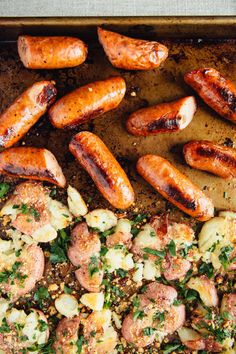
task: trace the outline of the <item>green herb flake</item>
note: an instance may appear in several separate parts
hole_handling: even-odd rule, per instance
[[[168,248],[170,255],[174,257],[175,255],[176,257],[176,245],[174,241],[175,240],[171,240],[169,244],[168,243]]]
[[[68,235],[64,229],[61,229],[57,238],[51,243],[50,248],[50,262],[54,264],[58,263],[62,263],[67,261],[68,260],[67,255],[67,250],[69,245],[70,239],[69,235]]]
[[[162,259],[164,259],[164,258],[166,255],[166,251],[164,250],[161,251],[153,249],[146,247],[143,250],[144,252],[148,254],[153,255]]]
[[[152,336],[156,331],[156,329],[151,327],[145,327],[143,330],[143,334],[146,336]]]
[[[0,184],[0,198],[3,198],[8,192],[10,188],[9,184],[3,182],[1,183]]]

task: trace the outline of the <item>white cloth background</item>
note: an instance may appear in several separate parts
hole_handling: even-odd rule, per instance
[[[109,16],[228,16],[236,15],[236,0],[0,0],[0,16],[5,17],[24,17],[71,16],[100,16],[104,17]]]

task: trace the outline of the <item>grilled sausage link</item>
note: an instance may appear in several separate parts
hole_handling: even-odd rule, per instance
[[[113,77],[102,81],[97,81],[77,89],[62,98],[53,105],[49,111],[49,114],[51,122],[55,127],[60,129],[65,128],[72,128],[117,107],[125,96],[126,86],[124,79],[120,77]]]
[[[81,64],[85,61],[87,54],[87,47],[85,43],[78,38],[70,37],[38,37],[23,35],[18,37],[18,52],[21,60],[24,66],[29,69],[55,69],[73,67],[77,66]]]
[[[71,152],[89,174],[101,193],[115,208],[124,209],[128,208],[134,201],[134,192],[127,176],[117,161],[99,137],[89,132],[83,131],[74,136],[69,146]]]
[[[235,123],[236,123],[236,88],[232,82],[226,79],[216,70],[212,68],[205,68],[201,69],[195,70],[185,74],[184,78],[185,82],[191,86],[211,108],[215,110],[219,114],[223,117]]]
[[[101,44],[108,58],[112,65],[118,68],[130,70],[147,70],[159,67],[161,63],[165,61],[168,55],[168,51],[167,47],[157,42],[138,39],[134,39],[126,36],[121,35],[117,33],[102,29],[101,27],[98,27],[98,37]]]
[[[194,168],[210,172],[223,178],[236,178],[236,149],[228,147],[213,143],[209,141],[199,140],[201,141],[191,141],[184,145],[183,151],[187,164]]]
[[[190,96],[168,103],[164,103],[160,104],[150,107],[141,109],[131,114],[126,123],[127,130],[133,135],[142,136],[155,135],[159,133],[168,132],[175,132],[184,129],[191,121],[196,111],[196,102],[194,96]]]
[[[14,148],[10,148],[0,152],[0,173],[8,175],[13,177],[31,179],[36,180],[40,180],[49,182],[61,187],[65,187],[66,183],[66,180],[61,169],[54,155],[48,150],[43,148],[25,147],[16,147]]]
[[[49,105],[54,102],[56,94],[56,89],[53,82],[47,81],[43,81],[39,82],[36,82],[18,97],[15,100],[0,116],[0,147],[4,147],[6,148],[11,146],[21,139],[38,120],[46,111]]]
[[[137,172],[150,184],[164,197],[184,212],[201,221],[205,221],[214,216],[214,207],[212,201],[196,186],[192,182],[165,159],[156,155],[146,155],[139,158],[137,165]]]

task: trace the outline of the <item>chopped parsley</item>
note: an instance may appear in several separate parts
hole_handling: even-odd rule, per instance
[[[175,255],[176,257],[176,245],[174,241],[175,240],[171,240],[169,244],[168,243],[168,248],[170,255],[174,257]]]
[[[94,274],[98,272],[99,272],[99,267],[98,258],[96,256],[92,256],[90,259],[90,262],[88,266],[89,273],[90,277],[93,277]]]
[[[17,261],[13,264],[13,265],[11,270],[4,270],[1,272],[0,273],[0,283],[8,283],[9,279],[12,286],[14,284],[14,280],[16,280],[16,279],[23,283],[24,281],[27,277],[27,275],[23,275],[20,271],[18,271],[22,264],[21,262]]]
[[[210,263],[205,263],[203,262],[200,266],[198,270],[199,272],[199,274],[203,274],[208,275],[206,276],[210,279],[213,277],[214,273],[214,268],[212,264]]]
[[[153,316],[153,321],[157,321],[161,323],[164,322],[165,318],[165,314],[166,313],[157,311]]]
[[[152,336],[156,331],[156,329],[151,327],[145,327],[143,330],[143,334],[146,336]]]
[[[145,314],[143,310],[137,310],[133,312],[133,317],[134,321],[138,319],[143,319],[145,316]]]
[[[17,209],[23,214],[31,215],[36,221],[39,221],[40,219],[40,213],[32,206],[28,207],[27,204],[23,203],[20,205],[13,205],[13,209]],[[26,220],[29,221],[31,221],[31,219]]]
[[[48,325],[45,321],[41,320],[39,320],[38,323],[39,323],[38,326],[39,331],[42,332],[46,331],[48,327]]]
[[[0,182],[0,198],[3,198],[8,192],[10,188],[10,186],[6,183],[2,182],[1,184]]]
[[[61,229],[58,236],[52,243],[50,246],[50,262],[54,264],[58,263],[62,263],[67,261],[67,251],[70,240],[70,238],[69,236],[64,229]]]
[[[227,270],[230,264],[231,263],[235,260],[234,259],[230,259],[230,256],[234,249],[232,246],[225,246],[220,249],[221,252],[219,256],[219,259],[225,271],[226,270]]]
[[[43,287],[39,287],[35,293],[34,296],[34,300],[38,303],[41,308],[43,307],[44,300],[49,299],[50,297],[50,295],[47,288]]]
[[[7,325],[7,321],[6,318],[3,318],[2,321],[2,323],[0,327],[0,333],[10,333],[11,330],[8,324]]]
[[[164,250],[161,251],[153,249],[146,247],[142,249],[144,250],[143,251],[148,254],[153,255],[162,259],[164,259],[164,258],[166,255],[166,251]]]

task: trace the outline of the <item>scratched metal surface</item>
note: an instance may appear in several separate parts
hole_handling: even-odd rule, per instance
[[[41,27],[39,22],[26,25],[22,21],[10,26],[0,22],[1,31],[0,58],[0,110],[4,109],[25,89],[37,80],[55,80],[59,97],[80,86],[95,80],[102,79],[115,75],[121,75],[127,82],[127,93],[119,108],[100,117],[71,131],[57,130],[50,125],[47,114],[36,124],[19,144],[28,146],[45,147],[53,152],[61,165],[69,183],[78,188],[86,200],[91,199],[91,207],[109,206],[104,200],[96,189],[89,176],[82,169],[68,150],[68,145],[73,134],[82,130],[89,130],[101,137],[116,157],[129,176],[136,194],[136,203],[133,207],[153,213],[169,207],[162,197],[143,181],[137,174],[135,170],[135,163],[141,155],[151,153],[160,155],[168,159],[211,197],[217,209],[236,209],[235,182],[229,182],[201,171],[193,170],[184,163],[180,146],[191,139],[206,139],[221,143],[231,140],[236,143],[236,126],[220,117],[197,97],[198,108],[193,120],[189,126],[181,132],[147,137],[134,137],[128,134],[125,128],[125,121],[131,112],[143,107],[180,98],[195,93],[183,82],[183,75],[186,71],[202,67],[214,67],[236,84],[236,40],[231,38],[227,40],[218,39],[208,40],[207,36],[220,33],[220,37],[226,37],[229,33],[226,20],[221,25],[222,32],[214,22],[205,27],[205,36],[200,22],[193,28],[176,21],[171,28],[171,21],[164,27],[160,25],[164,22],[152,20],[152,25],[147,27],[149,19],[145,19],[145,26],[141,26],[139,20],[126,22],[124,27],[116,22],[115,28],[121,32],[142,38],[159,39],[169,48],[169,56],[163,66],[157,69],[145,72],[119,70],[112,67],[105,55],[94,34],[96,21],[93,19],[86,29],[85,23],[81,22],[81,27],[74,22],[70,29],[69,22],[62,19],[60,23],[56,21],[47,26],[47,19]],[[76,34],[86,41],[89,47],[89,54],[85,63],[77,68],[58,70],[26,70],[18,58],[15,40],[18,33],[37,34],[45,33],[54,35],[63,33],[63,22],[65,27],[64,34]],[[184,40],[185,36],[189,38],[192,30],[195,39],[191,40]],[[201,35],[205,40],[196,39]],[[101,19],[96,22],[101,24]],[[177,209],[173,208],[174,214]]]

